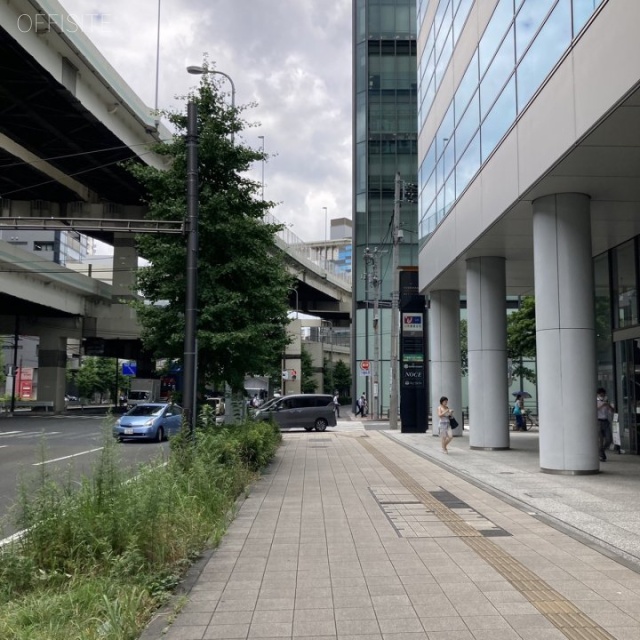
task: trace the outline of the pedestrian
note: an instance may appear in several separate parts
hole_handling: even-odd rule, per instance
[[[453,415],[453,410],[448,407],[448,398],[444,396],[440,398],[440,403],[438,408],[439,428],[439,432],[441,439],[443,453],[448,453],[448,445],[454,437],[451,432],[450,419]]]
[[[599,447],[600,461],[607,461],[606,451],[610,446],[612,442],[611,417],[611,413],[615,410],[613,406],[609,401],[605,389],[601,387],[597,389],[597,396],[596,400],[597,412],[597,416],[599,428]]]
[[[356,402],[356,411],[355,416],[358,417],[359,415],[364,418],[365,412],[366,398],[364,392],[363,392]]]
[[[515,431],[526,431],[524,412],[524,400],[522,394],[517,394],[515,403],[514,404],[513,411],[515,418]]]
[[[334,393],[333,401],[334,409],[337,418],[341,417],[340,416],[340,407],[338,391],[336,390]]]

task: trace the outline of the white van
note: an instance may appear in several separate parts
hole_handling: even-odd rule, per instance
[[[337,425],[333,402],[333,397],[329,394],[293,394],[282,397],[272,399],[261,406],[256,412],[254,417],[258,420],[274,420],[281,429],[287,429],[304,428],[307,432],[312,430],[323,431],[329,426],[333,427]]]

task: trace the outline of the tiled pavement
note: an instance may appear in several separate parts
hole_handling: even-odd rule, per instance
[[[287,638],[339,640],[587,640],[640,638],[640,575],[599,550],[540,521],[536,517],[436,464],[381,432],[359,430],[355,425],[348,431],[286,434],[276,460],[245,500],[218,549],[206,561],[178,616],[161,611],[140,640],[197,640],[253,638]],[[436,445],[421,435],[420,445]]]

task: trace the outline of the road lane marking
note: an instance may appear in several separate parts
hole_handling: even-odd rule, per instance
[[[91,453],[102,450],[104,447],[97,448],[81,452],[58,458],[49,460],[42,462],[35,463],[31,466],[39,466],[51,463],[65,460],[79,456]]]
[[[14,435],[24,433],[20,431],[10,431],[8,432],[4,432],[0,433],[0,437],[5,436]]]

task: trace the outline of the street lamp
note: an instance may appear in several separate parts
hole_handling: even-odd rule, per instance
[[[326,245],[327,241],[327,207],[322,207],[324,211],[324,226],[325,244]],[[325,245],[325,251],[326,255],[328,255],[328,249]]]
[[[298,290],[290,286],[287,290],[295,293],[296,301],[296,319],[298,319],[299,309],[299,303]]]
[[[196,75],[210,74],[214,75],[215,74],[224,76],[230,83],[231,87],[231,103],[232,109],[235,109],[235,85],[231,77],[227,74],[221,71],[215,70],[210,70],[206,67],[194,65],[187,66],[188,73]],[[234,135],[232,132],[231,137],[232,143],[234,139]]]
[[[191,99],[187,106],[187,134],[186,138],[187,158],[187,253],[186,262],[185,329],[183,367],[183,409],[190,436],[193,434],[196,419],[194,410],[197,384],[196,357],[197,293],[198,235],[198,152],[197,105]]]
[[[264,200],[264,188],[265,184],[264,182],[265,160],[264,154],[265,148],[265,139],[264,135],[258,136],[258,138],[262,140],[262,181],[261,198],[263,202]]]

